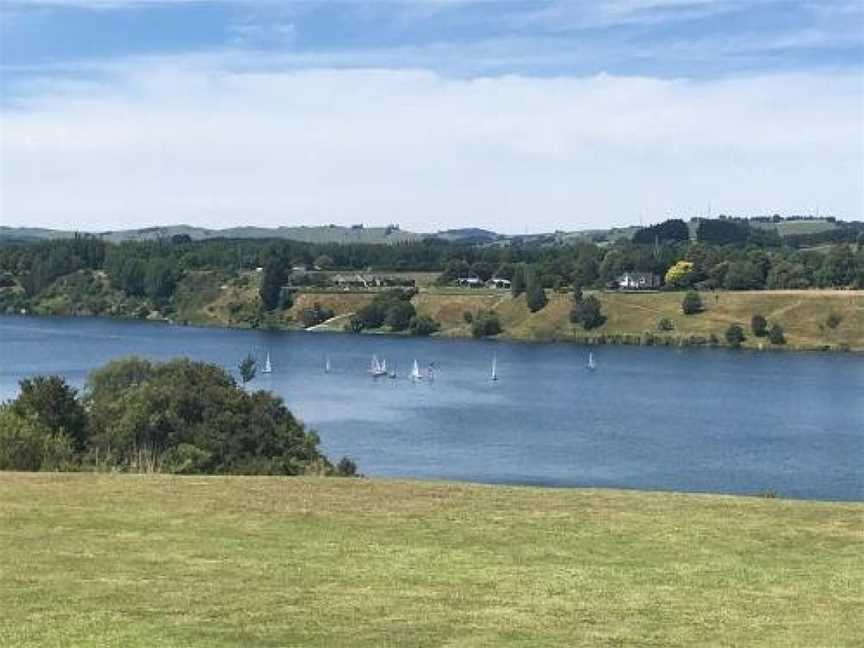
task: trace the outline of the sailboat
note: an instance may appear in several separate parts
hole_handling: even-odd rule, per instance
[[[420,371],[419,364],[415,358],[411,372],[411,377],[412,381],[416,382],[422,380],[422,375]]]
[[[272,368],[270,356],[269,351],[266,356],[264,367],[262,368],[261,373],[268,374],[272,373]]]
[[[369,371],[373,377],[378,377],[386,375],[386,359],[383,364],[380,363],[376,355],[373,355]]]
[[[593,353],[589,352],[587,367],[586,368],[591,371],[594,371],[596,368],[596,364],[594,360]]]
[[[325,359],[325,364],[324,369],[325,373],[330,373],[331,369],[331,364],[329,354]]]
[[[491,375],[491,379],[492,381],[496,381],[498,380],[497,371],[497,357],[493,356]]]

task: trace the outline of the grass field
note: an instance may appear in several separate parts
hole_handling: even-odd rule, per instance
[[[864,629],[864,510],[862,505],[713,496],[592,490],[552,490],[431,483],[311,478],[244,478],[31,474],[0,473],[0,646],[461,646],[807,646],[859,646]]]
[[[719,292],[703,294],[704,311],[696,315],[684,316],[681,310],[682,292],[638,293],[598,293],[607,322],[589,333],[568,321],[572,302],[569,294],[548,293],[549,305],[535,314],[528,310],[523,296],[513,300],[507,291],[459,291],[429,289],[419,293],[413,300],[416,309],[440,322],[444,336],[470,336],[470,326],[464,320],[465,311],[475,315],[481,310],[494,310],[498,315],[507,337],[522,340],[560,340],[577,339],[581,336],[642,336],[646,333],[675,340],[681,337],[715,335],[723,344],[725,330],[733,323],[740,323],[747,333],[744,348],[772,347],[766,338],[758,338],[750,333],[750,320],[754,314],[761,314],[771,323],[777,322],[783,326],[787,342],[785,349],[844,349],[864,352],[864,291],[836,290]],[[310,307],[316,300],[341,315],[353,312],[372,300],[373,294],[319,294],[305,293],[298,298],[294,309]],[[658,332],[658,323],[663,317],[672,320],[675,328],[669,332]],[[835,313],[841,318],[834,329],[826,324],[829,313]]]

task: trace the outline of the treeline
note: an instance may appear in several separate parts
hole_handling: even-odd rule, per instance
[[[81,395],[58,376],[40,376],[20,381],[20,395],[13,401],[0,405],[0,470],[101,470],[192,474],[355,475],[357,466],[346,457],[335,466],[319,451],[319,438],[292,415],[281,399],[265,391],[250,393],[238,386],[230,375],[217,366],[181,359],[159,364],[132,357],[115,361],[91,373]]]
[[[296,268],[329,270],[424,271],[442,272],[439,282],[446,285],[459,278],[474,277],[484,281],[496,277],[512,280],[520,267],[529,268],[542,288],[553,289],[573,285],[585,288],[604,288],[625,272],[647,272],[665,278],[670,269],[682,260],[692,263],[692,273],[675,288],[691,287],[745,290],[822,287],[864,287],[864,234],[850,224],[825,234],[839,241],[819,250],[798,249],[773,233],[735,220],[700,221],[695,242],[689,239],[687,223],[672,220],[638,231],[633,240],[622,240],[603,246],[588,242],[545,244],[514,241],[509,244],[469,245],[434,239],[392,245],[318,244],[277,240],[218,239],[194,242],[181,235],[168,240],[113,244],[88,236],[56,241],[0,244],[0,310],[26,305],[26,300],[41,294],[57,280],[83,270],[91,272],[91,277],[66,288],[86,293],[94,276],[104,276],[113,289],[149,308],[167,309],[184,277],[200,271],[219,272],[229,278],[241,272],[263,268],[260,295],[264,310],[290,307],[290,296],[284,290]],[[793,236],[794,242],[823,234]],[[23,295],[8,289],[18,284],[23,288]],[[847,242],[850,232],[857,235],[853,242]]]

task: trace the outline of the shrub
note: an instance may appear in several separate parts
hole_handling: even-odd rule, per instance
[[[470,311],[464,311],[463,314],[463,321],[467,324],[471,324],[474,320],[474,316],[472,312]]]
[[[579,324],[586,330],[590,330],[601,326],[606,322],[606,317],[602,314],[600,301],[592,295],[574,303],[570,313],[570,322]]]
[[[20,381],[20,394],[12,403],[12,408],[19,416],[36,420],[52,434],[65,434],[74,444],[77,450],[82,450],[86,442],[87,430],[86,414],[82,405],[76,398],[77,391],[66,383],[64,379],[58,376],[38,376]]]
[[[695,291],[688,291],[685,295],[682,301],[682,312],[686,315],[691,315],[699,313],[703,308],[703,304],[699,293]]]
[[[357,476],[357,466],[355,462],[348,457],[343,457],[336,466],[335,473],[337,476],[348,477],[352,477]]]
[[[419,336],[427,336],[439,331],[440,325],[435,320],[425,315],[417,315],[412,318],[409,326],[409,330],[412,335]]]
[[[351,316],[344,326],[343,329],[347,332],[356,333],[360,333],[364,330],[364,325],[363,320],[356,314]]]
[[[0,470],[32,471],[68,469],[72,464],[74,452],[72,442],[63,434],[52,433],[47,426],[32,418],[24,417],[17,413],[9,406],[1,406],[0,411]]]
[[[481,311],[474,319],[472,326],[472,334],[474,338],[479,338],[497,335],[503,331],[498,317],[496,313],[489,311]]]
[[[323,307],[318,303],[316,302],[311,309],[304,309],[301,315],[301,320],[305,329],[322,323],[334,316],[334,311],[330,309]]]
[[[658,321],[657,328],[658,331],[671,331],[675,329],[674,321],[669,318],[662,318]]]
[[[527,276],[526,303],[531,312],[536,312],[543,309],[548,302],[543,285],[536,270],[530,266]]]
[[[785,341],[784,331],[781,325],[775,322],[771,327],[768,336],[771,343],[776,345],[780,345],[785,344],[786,340]]]
[[[833,330],[838,327],[842,320],[842,316],[835,311],[831,311],[828,315],[826,319],[826,325]]]
[[[412,319],[416,314],[414,306],[409,302],[400,300],[394,303],[387,308],[385,319],[385,323],[389,326],[392,331],[402,331],[409,327]]]
[[[735,348],[739,348],[746,338],[743,328],[739,324],[735,323],[729,326],[725,333],[726,340],[730,347]]]
[[[754,335],[758,337],[763,337],[768,334],[767,321],[761,314],[754,314],[751,320],[751,329]]]

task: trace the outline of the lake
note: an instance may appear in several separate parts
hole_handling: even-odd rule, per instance
[[[80,387],[89,371],[116,357],[134,354],[160,361],[181,355],[222,365],[236,374],[236,365],[249,352],[271,356],[274,373],[257,377],[249,387],[270,390],[283,397],[291,410],[321,435],[323,450],[334,460],[349,454],[365,475],[557,486],[588,486],[726,493],[757,493],[771,488],[783,497],[864,501],[864,357],[852,355],[606,346],[593,348],[597,371],[586,371],[588,348],[569,344],[540,344],[407,338],[395,336],[225,330],[89,318],[46,318],[0,316],[0,400],[15,397],[18,379],[37,374],[58,373]],[[399,372],[396,380],[372,378],[367,372],[373,353]],[[415,384],[407,379],[414,358],[424,369],[434,362],[436,379]],[[493,357],[497,357],[498,382],[489,379]],[[330,356],[332,372],[324,373],[325,357]]]

